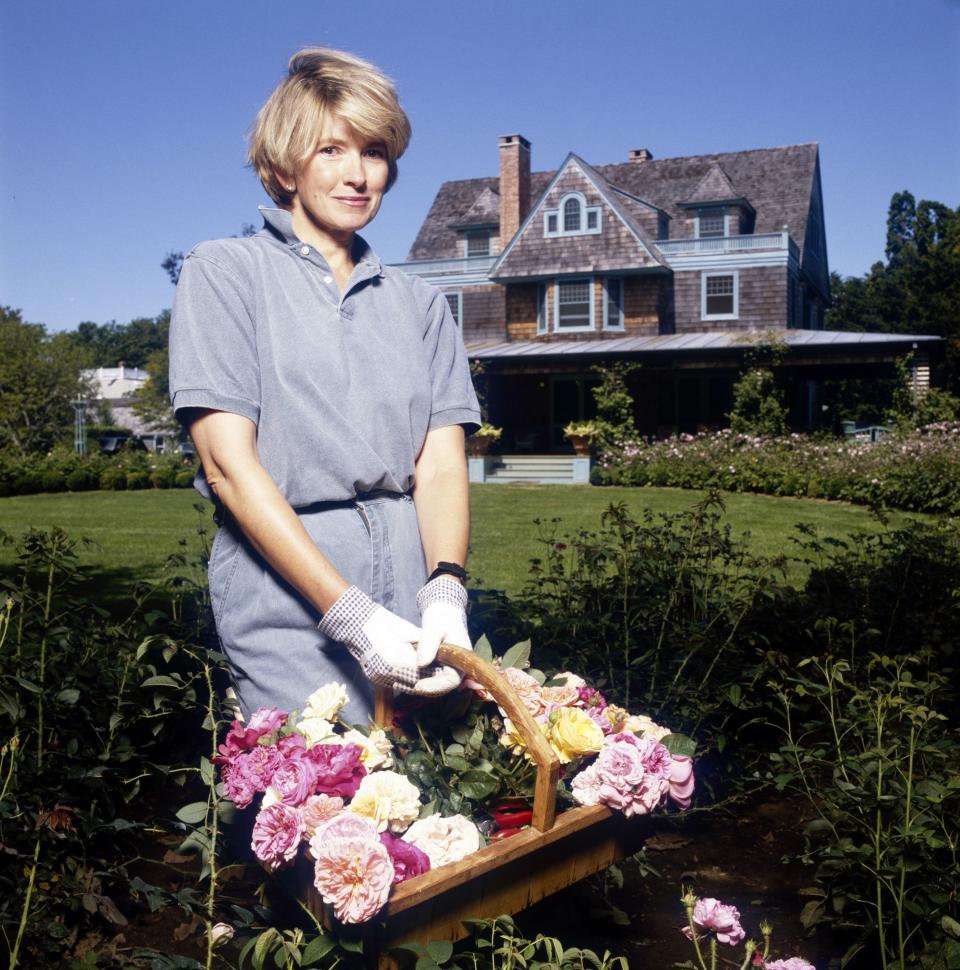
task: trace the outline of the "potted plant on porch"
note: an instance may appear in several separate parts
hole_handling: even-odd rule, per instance
[[[486,454],[492,443],[501,438],[502,430],[484,421],[479,428],[466,442],[467,452],[470,457],[480,457]]]
[[[575,454],[579,456],[590,456],[592,448],[592,443],[598,432],[597,424],[593,421],[572,421],[564,427],[564,434],[570,441],[573,446]]]

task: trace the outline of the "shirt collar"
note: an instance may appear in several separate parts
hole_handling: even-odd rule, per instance
[[[289,247],[300,246],[302,242],[293,230],[291,213],[287,210],[279,208],[260,206],[259,210],[263,218],[265,226],[276,236]],[[354,260],[357,266],[363,265],[369,268],[369,276],[382,275],[382,263],[372,248],[363,237],[356,235],[354,239]]]

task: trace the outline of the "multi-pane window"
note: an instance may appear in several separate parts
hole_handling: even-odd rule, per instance
[[[564,232],[576,232],[580,230],[581,226],[581,205],[579,199],[575,198],[568,198],[564,204],[563,211],[563,224]]]
[[[737,282],[735,274],[713,274],[704,276],[703,283],[703,317],[732,317],[737,315]]]
[[[490,255],[490,235],[489,231],[471,231],[466,233],[466,254],[468,257],[473,256],[486,256]]]
[[[598,210],[594,209],[590,209],[587,213],[587,229],[596,229],[598,224]]]
[[[461,323],[462,309],[462,291],[447,291],[445,294],[447,300],[454,320],[459,327]]]
[[[589,329],[592,323],[591,302],[591,281],[587,279],[560,281],[557,285],[557,312],[556,317],[558,330],[571,329]]]
[[[725,234],[725,221],[724,210],[720,208],[699,209],[699,238],[723,237]]]
[[[538,335],[546,333],[548,329],[547,306],[547,286],[544,284],[539,284],[537,288],[537,308],[536,327]]]
[[[556,213],[550,213],[547,215],[546,226],[547,233],[554,234],[557,232],[558,218]]]
[[[619,278],[608,278],[605,282],[605,295],[604,328],[611,330],[622,330],[624,325],[623,316],[623,281]]]

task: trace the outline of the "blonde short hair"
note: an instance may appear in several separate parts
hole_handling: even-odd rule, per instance
[[[290,208],[294,195],[278,180],[275,169],[292,176],[316,149],[326,112],[335,112],[363,138],[383,143],[389,166],[388,189],[397,178],[397,162],[408,145],[411,134],[411,125],[399,102],[393,82],[373,65],[351,54],[328,48],[306,48],[297,52],[289,61],[288,72],[259,112],[250,134],[248,158],[270,197],[281,207]]]

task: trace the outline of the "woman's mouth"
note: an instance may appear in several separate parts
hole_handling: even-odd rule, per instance
[[[369,197],[335,197],[336,200],[341,203],[354,208],[363,208],[369,203]]]

